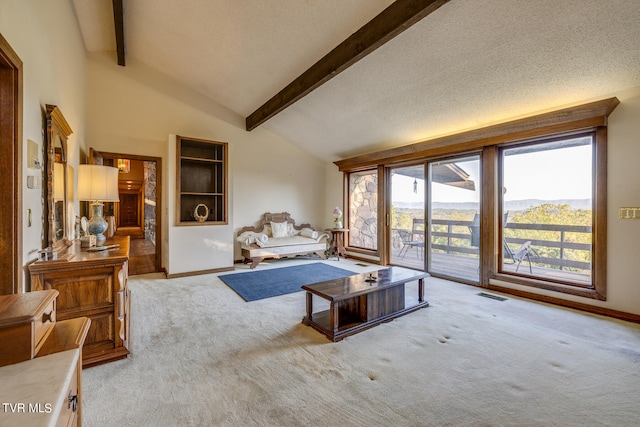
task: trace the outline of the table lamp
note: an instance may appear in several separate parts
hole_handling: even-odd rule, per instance
[[[342,217],[342,212],[339,207],[336,207],[333,211],[332,213],[334,218],[334,228],[339,228],[340,230],[343,226],[341,219]]]
[[[90,201],[91,213],[91,217],[88,223],[88,231],[96,236],[96,245],[99,246],[103,245],[106,239],[103,233],[107,230],[108,224],[103,216],[103,202],[119,202],[118,185],[118,169],[113,167],[100,165],[78,165],[78,199],[84,201]]]

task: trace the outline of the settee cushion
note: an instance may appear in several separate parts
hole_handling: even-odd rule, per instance
[[[290,235],[289,227],[289,223],[287,222],[271,222],[271,226],[272,236],[274,238],[282,238],[286,237]]]

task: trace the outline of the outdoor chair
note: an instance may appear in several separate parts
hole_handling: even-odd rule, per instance
[[[415,240],[415,236],[417,236],[420,240],[424,240],[425,224],[425,223],[424,219],[420,218],[414,218],[412,222],[413,222],[412,229],[412,240]]]
[[[531,241],[527,241],[514,251],[507,244],[504,240],[504,254],[505,258],[510,258],[513,262],[517,264],[516,268],[516,272],[517,272],[522,261],[526,258],[529,264],[530,274],[532,274],[532,267],[531,258],[538,258],[539,256],[535,249],[531,246],[532,242]]]
[[[470,226],[468,226],[471,235],[470,242],[470,246],[475,247],[479,247],[480,241],[480,216],[476,213],[474,217]]]
[[[424,247],[424,242],[422,241],[412,239],[412,232],[405,230],[401,230],[396,230],[400,237],[402,244],[402,246],[398,255],[402,258],[404,258],[409,250],[410,249],[415,247],[417,251],[417,256],[419,257]]]

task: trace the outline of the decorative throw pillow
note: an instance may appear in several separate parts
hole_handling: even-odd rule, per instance
[[[287,235],[290,236],[294,236],[297,234],[297,230],[295,230],[294,225],[293,223],[289,223],[288,221],[287,226]]]
[[[272,236],[275,238],[283,237],[287,237],[288,235],[288,223],[286,222],[279,223],[275,222],[271,222]]]

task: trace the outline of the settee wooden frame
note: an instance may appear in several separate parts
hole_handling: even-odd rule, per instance
[[[315,244],[270,247],[262,248],[255,243],[248,245],[242,244],[241,249],[244,263],[251,263],[251,269],[255,268],[265,259],[269,258],[276,259],[293,257],[303,255],[316,254],[322,259],[327,259],[326,250],[327,240],[328,236],[323,233]],[[298,231],[307,228],[322,234],[308,223],[297,225],[288,212],[276,213],[267,212],[262,217],[258,226],[246,226],[238,231],[237,236],[241,236],[244,232],[265,233],[265,227],[272,222],[280,223],[285,222],[292,224],[294,229]],[[309,245],[309,249],[304,247]]]

